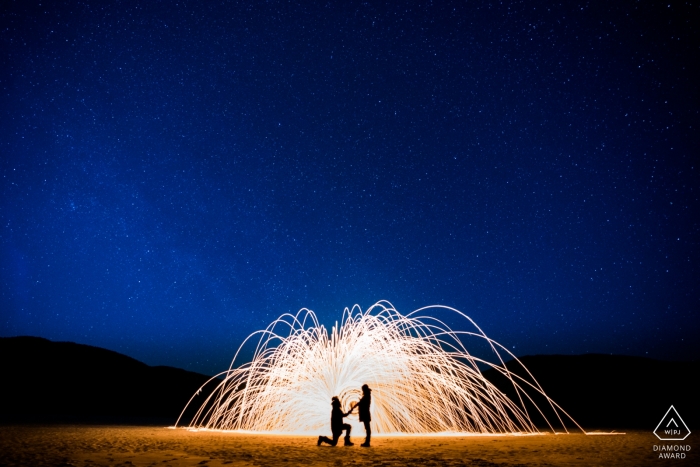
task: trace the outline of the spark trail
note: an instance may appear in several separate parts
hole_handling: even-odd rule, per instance
[[[543,390],[523,365],[517,374],[506,368],[502,355],[519,362],[507,349],[491,339],[466,315],[455,309],[442,306],[429,306],[403,316],[389,302],[380,301],[363,312],[358,305],[344,311],[340,327],[336,324],[329,334],[311,310],[302,309],[296,315],[284,314],[264,330],[253,333],[241,344],[228,370],[211,379],[209,384],[219,383],[196,413],[189,427],[197,429],[238,430],[261,432],[318,434],[328,428],[331,397],[337,395],[345,408],[360,399],[360,386],[366,382],[373,390],[372,421],[374,433],[540,433],[530,414],[536,412],[552,431],[567,430],[564,421],[581,429]],[[513,388],[510,398],[483,376],[480,368],[492,368],[498,371]],[[468,323],[470,331],[454,331],[429,312],[451,312]],[[489,361],[469,353],[462,341],[474,338],[485,344],[493,358]],[[246,342],[258,341],[253,360],[234,369],[235,360]]]

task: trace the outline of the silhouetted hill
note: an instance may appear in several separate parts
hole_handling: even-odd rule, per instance
[[[34,337],[0,338],[0,372],[2,379],[0,386],[0,421],[122,422],[161,423],[174,423],[189,399],[209,378],[200,374],[166,366],[151,367],[132,358],[106,349],[67,342],[56,342]],[[196,398],[203,401],[205,396],[201,395]]]
[[[653,431],[670,406],[674,405],[692,432],[691,424],[700,422],[700,413],[698,401],[698,385],[694,380],[700,372],[700,362],[670,362],[637,357],[589,354],[577,356],[548,355],[523,357],[519,360],[528,368],[548,395],[586,429],[606,428],[619,430],[628,429],[640,429]],[[513,392],[507,381],[492,369],[483,374],[512,397]],[[523,376],[523,368],[512,361],[505,364],[508,369]],[[539,399],[538,406],[544,403]]]
[[[210,378],[203,375],[175,368],[162,366],[151,367],[127,356],[101,348],[66,342],[56,342],[34,337],[0,338],[0,421],[144,423],[173,424],[190,397]],[[672,404],[691,429],[700,417],[695,376],[700,374],[700,362],[664,362],[645,358],[591,354],[578,356],[527,356],[519,359],[532,373],[546,393],[586,429],[636,429],[653,430]],[[483,374],[512,398],[516,397],[508,381],[492,369]],[[200,404],[194,403],[191,408],[196,410],[215,385],[211,384],[196,399]],[[510,370],[522,375],[523,369],[511,361],[506,364]],[[547,405],[541,400],[535,400],[541,407]],[[193,409],[184,418],[193,416]]]

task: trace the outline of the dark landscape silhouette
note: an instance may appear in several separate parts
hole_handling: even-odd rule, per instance
[[[0,338],[0,358],[2,362],[3,383],[0,387],[0,422],[81,422],[159,424],[173,424],[190,398],[210,378],[204,375],[168,366],[150,366],[122,354],[101,348],[67,342],[55,342],[35,337]],[[205,400],[206,387],[198,397]]]
[[[130,357],[106,349],[67,342],[55,342],[35,337],[0,338],[3,383],[0,387],[0,423],[29,422],[44,423],[48,422],[123,423],[172,425],[190,398],[210,377],[204,375],[166,366],[149,366]],[[521,361],[532,373],[546,393],[586,429],[630,429],[653,430],[670,405],[674,406],[686,421],[698,420],[697,388],[691,379],[700,371],[700,362],[667,362],[638,357],[590,354],[577,356],[546,355],[521,357]],[[509,384],[502,376],[492,370],[483,372],[485,376],[510,397],[515,397]],[[214,385],[210,384],[196,397],[203,402]],[[187,421],[201,404],[194,402],[183,419]],[[506,367],[516,373],[523,370],[507,362]]]
[[[700,371],[700,361],[685,362],[663,361],[640,357],[597,354],[580,355],[551,355],[525,356],[519,359],[532,374],[550,398],[556,402],[585,429],[623,430],[628,429],[653,430],[670,406],[674,405],[686,420],[698,420],[699,413],[697,387],[693,377]],[[511,387],[500,374],[491,370],[484,372],[484,376],[498,386],[510,397],[515,397]],[[522,373],[522,366],[507,362],[507,368],[517,374]],[[545,403],[542,397],[534,400],[541,408]],[[539,418],[531,411],[534,421]],[[542,427],[541,418],[536,424]]]

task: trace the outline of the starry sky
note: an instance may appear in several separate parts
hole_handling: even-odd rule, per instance
[[[526,2],[443,1],[427,2],[331,2],[55,1],[3,1],[0,19],[0,336],[29,335],[106,347],[153,365],[165,364],[210,374],[225,370],[242,339],[284,313],[310,307],[327,327],[341,318],[344,307],[387,299],[404,313],[429,304],[451,305],[472,317],[486,333],[518,355],[608,353],[680,360],[700,359],[699,96],[697,2],[666,1]]]

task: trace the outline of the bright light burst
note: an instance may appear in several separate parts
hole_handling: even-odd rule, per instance
[[[539,433],[529,413],[535,413],[555,432],[554,425],[566,431],[564,420],[576,423],[545,394],[539,385],[524,367],[516,374],[506,368],[502,357],[515,358],[507,349],[491,339],[466,315],[455,309],[442,306],[425,307],[406,315],[401,314],[388,302],[382,300],[363,312],[359,306],[344,310],[341,325],[333,327],[330,335],[311,310],[302,309],[296,315],[284,314],[265,329],[252,334],[239,347],[229,369],[211,380],[220,383],[202,405],[191,422],[190,428],[265,432],[318,434],[329,430],[330,399],[337,394],[346,410],[361,397],[360,386],[366,383],[372,388],[372,424],[374,433]],[[483,376],[480,368],[493,368],[507,379],[517,397],[512,400]],[[445,323],[425,312],[449,311],[469,322],[470,331],[453,331]],[[462,341],[476,338],[490,350],[494,362],[469,354]],[[257,336],[259,340],[252,361],[234,369],[234,364],[244,344]],[[355,433],[361,433],[360,425],[350,417]],[[533,395],[547,406],[542,409],[534,402]]]

